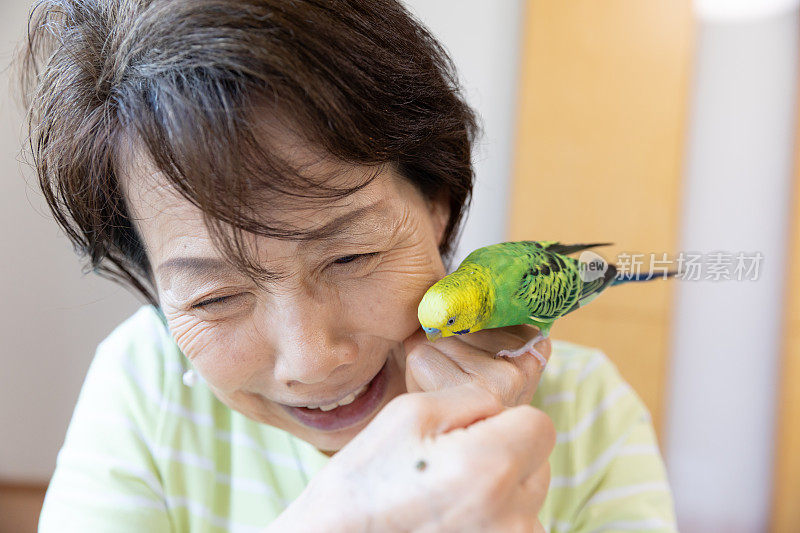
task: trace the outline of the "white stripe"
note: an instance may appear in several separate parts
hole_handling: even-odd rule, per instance
[[[557,376],[561,376],[572,370],[584,367],[586,363],[581,360],[574,361],[570,361],[559,364],[551,360],[546,367],[546,371],[548,375]]]
[[[189,457],[184,460],[180,459],[183,452],[169,447],[160,446],[157,454],[155,450],[156,446],[145,437],[134,423],[125,417],[121,416],[111,416],[105,413],[91,413],[91,420],[99,424],[121,426],[135,433],[142,441],[153,456],[186,464],[198,466],[198,462],[202,464],[201,468],[206,468],[208,460],[199,456]],[[251,436],[241,433],[234,433],[218,429],[215,433],[216,438],[227,442],[233,445],[251,449],[267,460],[270,464],[289,468],[295,471],[299,471],[296,459],[292,456],[264,449]]]
[[[292,501],[279,496],[271,485],[253,479],[236,477],[232,477],[228,475],[217,472],[215,478],[218,483],[229,485],[234,490],[269,496],[274,498],[284,505],[287,505]]]
[[[567,487],[573,488],[583,483],[609,465],[615,459],[622,456],[644,455],[660,457],[660,453],[656,445],[651,444],[622,446],[629,437],[632,430],[622,436],[608,447],[594,462],[581,471],[572,476],[555,476],[551,478],[550,489],[556,488]]]
[[[575,396],[574,392],[570,391],[563,391],[565,392],[556,393],[546,396],[542,401],[542,406],[544,406],[556,403],[571,401],[575,401]]]
[[[211,471],[215,471],[215,465],[213,461],[208,458],[193,453],[162,446],[156,446],[153,450],[153,455],[156,459],[171,461],[198,468]]]
[[[124,416],[120,415],[115,415],[105,411],[92,411],[84,415],[83,423],[86,424],[89,420],[94,424],[101,426],[119,426],[135,433],[145,441],[138,427],[131,420]]]
[[[188,419],[197,424],[204,426],[213,426],[213,420],[210,414],[203,413],[198,413],[190,410],[179,404],[168,401],[163,395],[161,391],[147,383],[136,371],[136,369],[129,357],[128,358],[123,361],[123,368],[128,377],[133,381],[144,395],[161,409]]]
[[[631,445],[625,446],[621,448],[619,454],[620,456],[637,455],[655,455],[660,457],[660,452],[657,446],[653,444],[642,444],[638,445]]]
[[[207,507],[202,504],[183,497],[167,497],[167,504],[169,508],[177,508],[184,507],[188,509],[191,514],[197,515],[202,517],[216,527],[224,529],[226,531],[238,533],[257,533],[263,531],[264,527],[260,527],[236,523],[231,521],[227,518],[216,515]]]
[[[165,501],[158,499],[153,499],[137,495],[131,495],[122,493],[100,492],[88,492],[80,491],[71,487],[67,490],[60,490],[57,496],[49,496],[50,501],[58,503],[70,508],[69,502],[75,502],[77,508],[85,508],[94,505],[103,505],[116,508],[140,509],[142,508],[155,509],[166,513]]]
[[[559,531],[557,530],[566,531],[571,531],[572,527],[572,525],[570,522],[558,520],[553,521],[553,526],[554,530]]]
[[[203,413],[197,413],[188,409],[181,405],[170,402],[162,395],[160,391],[146,385],[144,381],[136,372],[131,362],[128,358],[123,365],[130,379],[134,381],[141,391],[153,402],[158,404],[160,408],[187,419],[199,425],[206,426],[213,426],[213,419],[210,415]],[[285,467],[298,471],[297,462],[294,457],[262,448],[249,436],[244,434],[218,430],[216,434],[217,438],[238,445],[256,450],[259,454],[273,464]]]
[[[289,502],[279,496],[271,485],[260,481],[247,478],[235,477],[216,471],[214,463],[208,458],[181,450],[176,450],[166,446],[154,446],[140,433],[135,425],[123,416],[114,417],[105,415],[103,416],[92,416],[92,421],[101,421],[107,424],[111,423],[125,427],[136,433],[143,441],[154,458],[175,462],[209,471],[214,473],[216,481],[222,484],[230,485],[233,489],[262,495],[268,495],[276,499],[285,505]],[[225,439],[230,442],[242,440],[237,437],[231,438],[231,434],[227,432],[218,432],[227,434]],[[148,477],[155,479],[149,470],[144,470],[139,473],[143,478]],[[159,494],[163,498],[163,489],[158,484]],[[289,463],[290,467],[297,469],[296,463]],[[136,470],[128,465],[132,472]],[[270,455],[265,452],[261,456]],[[267,459],[274,462],[272,457]],[[92,458],[87,456],[87,460]]]
[[[591,530],[593,533],[612,530],[613,531],[642,531],[662,529],[667,529],[670,531],[677,531],[676,524],[656,518],[650,518],[639,520],[621,520],[608,523]]]
[[[172,461],[209,470],[214,470],[214,464],[210,459],[165,446],[155,446],[140,432],[138,427],[125,417],[102,414],[92,413],[91,419],[95,422],[107,425],[111,424],[123,427],[135,433],[144,443],[152,456],[164,460]],[[260,447],[256,441],[246,434],[218,430],[215,434],[217,438],[238,446],[246,447],[254,450],[271,464],[286,467],[299,472],[297,461],[291,456],[267,450]],[[226,484],[235,485],[245,491],[255,492],[261,494],[270,494],[280,499],[270,485],[259,483],[257,487],[249,479],[231,478],[228,474],[216,473],[218,480]]]
[[[123,461],[116,457],[104,454],[100,454],[95,452],[89,453],[77,452],[71,449],[68,453],[59,453],[59,462],[73,462],[83,466],[90,465],[93,467],[99,466],[105,470],[109,470],[113,469],[132,476],[140,480],[148,486],[158,497],[163,498],[164,496],[163,488],[158,480],[151,471]],[[76,468],[82,475],[86,470]]]
[[[143,444],[148,451],[149,455],[153,457],[153,445],[150,439],[142,432],[140,427],[126,417],[121,415],[114,415],[104,412],[100,413],[96,412],[89,412],[85,418],[95,424],[103,426],[110,426],[114,425],[122,427],[132,432]]]
[[[591,477],[606,467],[617,457],[621,446],[629,436],[629,432],[622,436],[609,446],[594,462],[573,476],[555,476],[551,478],[550,488],[568,487],[573,488],[583,483]]]
[[[295,471],[301,471],[297,464],[297,460],[294,456],[262,448],[253,438],[246,434],[242,433],[234,433],[222,430],[218,430],[216,433],[217,438],[224,440],[236,445],[252,449],[271,463],[277,465],[291,469]]]
[[[669,492],[670,490],[666,482],[662,481],[656,482],[649,482],[614,488],[603,490],[598,492],[586,503],[586,507],[597,504],[650,492]]]
[[[161,447],[156,449],[156,457],[160,459],[172,461],[211,472],[218,483],[228,485],[233,489],[249,492],[262,495],[267,495],[276,499],[285,505],[288,502],[277,494],[271,485],[255,479],[236,477],[216,471],[214,462],[207,458],[196,454],[166,447]]]
[[[591,530],[594,533],[610,530],[635,531],[644,531],[656,529],[667,529],[670,531],[677,531],[676,524],[656,518],[649,518],[640,520],[620,520],[604,524]],[[546,525],[544,526],[547,533],[554,531],[572,531],[572,523],[565,521],[556,520],[553,524],[553,530]]]
[[[144,435],[139,426],[123,415],[116,415],[105,412],[92,411],[87,414],[83,422],[90,422],[95,425],[103,427],[112,426],[118,426],[128,430],[142,442],[152,457],[153,453],[153,446],[151,440]]]
[[[176,374],[181,375],[188,370],[180,361],[170,360],[165,362],[165,369],[168,374]]]
[[[585,431],[607,410],[621,397],[629,393],[630,387],[626,383],[622,383],[604,398],[595,408],[573,427],[570,431],[557,434],[557,443],[569,442],[573,440]]]
[[[586,379],[600,366],[605,362],[605,358],[599,354],[596,354],[585,366],[582,370],[578,376],[576,380],[576,384],[579,384]]]

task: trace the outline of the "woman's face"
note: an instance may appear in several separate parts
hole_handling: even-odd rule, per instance
[[[260,288],[221,259],[197,208],[164,185],[158,174],[141,170],[124,173],[123,188],[154,272],[160,303],[175,341],[214,393],[223,403],[256,421],[282,428],[326,451],[337,451],[359,432],[389,400],[405,391],[403,341],[419,328],[415,311],[426,289],[446,273],[437,249],[449,214],[442,203],[427,201],[412,184],[387,167],[368,186],[325,207],[282,208],[280,218],[307,229],[332,225],[333,235],[320,240],[290,241],[253,236],[260,264],[277,277]],[[369,168],[349,168],[347,175],[351,185],[362,182]]]

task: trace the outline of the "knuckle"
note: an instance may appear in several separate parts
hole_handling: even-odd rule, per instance
[[[411,393],[409,394],[403,394],[390,401],[384,409],[384,411],[389,411],[391,417],[395,419],[403,419],[411,421],[420,419],[426,416],[431,409],[430,402],[424,393]]]
[[[549,485],[549,481],[551,480],[551,467],[549,461],[545,461],[543,464],[542,469],[542,477],[545,482],[546,485]]]
[[[512,392],[517,392],[522,389],[527,385],[528,378],[522,369],[516,366],[512,366],[508,382]]]
[[[486,406],[499,411],[504,407],[500,398],[488,387],[477,381],[470,381],[463,385],[463,386],[473,391],[479,401]]]
[[[515,417],[520,434],[535,435],[536,442],[541,442],[546,444],[547,448],[551,449],[554,447],[556,439],[556,432],[554,424],[548,415],[542,411],[528,404],[522,404],[509,409],[514,411]]]
[[[552,343],[550,338],[546,338],[541,344],[542,346],[541,351],[543,356],[544,355],[548,359],[552,351]]]
[[[481,488],[488,504],[492,507],[501,505],[506,499],[509,492],[513,487],[516,473],[516,465],[510,454],[506,453],[497,453],[492,455],[491,459],[487,460],[483,470],[486,474],[483,478],[483,482]]]
[[[535,533],[535,521],[531,517],[521,516],[519,515],[513,519],[507,530],[507,531],[515,533]]]
[[[545,413],[534,408],[534,415],[536,419],[540,438],[547,443],[549,450],[552,450],[555,446],[557,435],[555,426],[551,418]]]
[[[524,420],[541,431],[550,431],[555,432],[555,428],[551,419],[545,412],[530,405],[525,405],[519,406],[517,408],[523,416]]]
[[[422,365],[426,360],[426,356],[436,349],[426,344],[421,344],[416,347],[407,353],[406,358],[406,363],[407,367],[416,367]]]

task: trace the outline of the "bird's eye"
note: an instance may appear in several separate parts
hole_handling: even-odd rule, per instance
[[[447,322],[448,327],[453,325],[455,321],[455,317],[450,317]]]

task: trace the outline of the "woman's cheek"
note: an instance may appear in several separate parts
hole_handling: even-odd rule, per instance
[[[193,360],[197,359],[200,355],[206,353],[212,344],[213,332],[213,326],[206,322],[201,321],[193,317],[180,314],[175,314],[167,317],[169,328],[175,341],[181,350],[188,359]]]
[[[441,273],[430,267],[430,263],[428,268],[386,268],[373,274],[368,283],[362,285],[360,290],[349,293],[347,308],[361,310],[359,323],[371,324],[371,333],[386,338],[400,342],[420,328],[417,317],[417,308],[426,290],[444,274],[443,266]]]
[[[220,346],[220,333],[214,324],[200,320],[195,317],[178,313],[171,315],[167,315],[168,324],[174,340],[183,353],[206,380],[216,382],[220,381],[213,369],[217,362],[214,352],[216,346]]]

